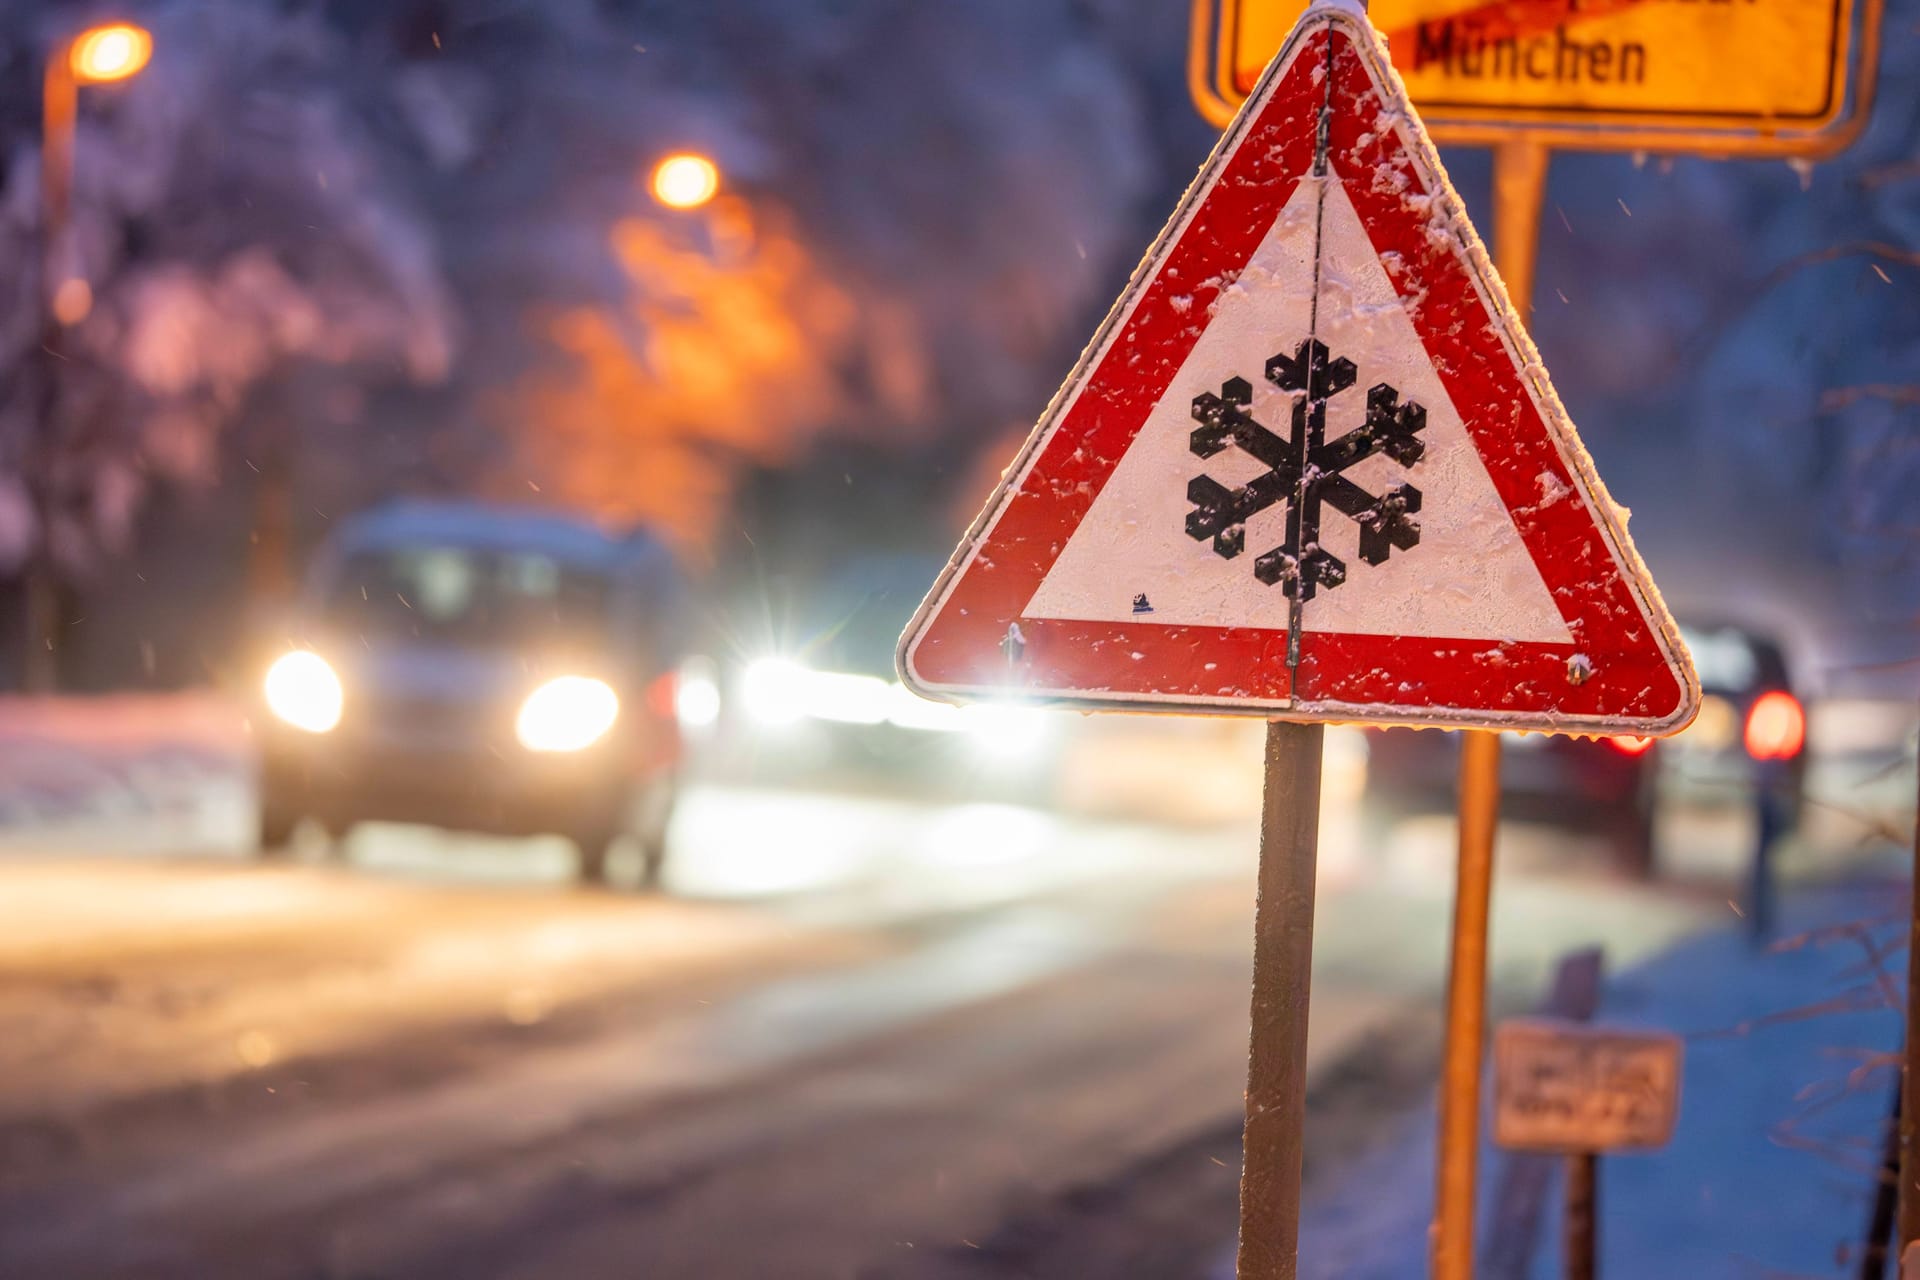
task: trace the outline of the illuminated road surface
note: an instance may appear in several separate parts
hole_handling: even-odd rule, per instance
[[[262,867],[241,852],[252,815],[239,716],[211,697],[167,697],[6,704],[0,711],[0,1277],[322,1278],[1179,1276],[1204,1274],[1232,1233],[1247,1002],[1258,735],[1182,721],[1156,735],[1109,731],[1068,790],[1084,803],[1178,805],[1186,825],[1091,820],[1024,808],[707,786],[691,790],[677,819],[668,896],[578,891],[565,845],[469,839],[392,827],[358,833],[341,859]],[[1400,1109],[1429,1097],[1448,915],[1449,824],[1406,823],[1384,849],[1356,844],[1357,738],[1329,734],[1313,1009],[1308,1183],[1352,1159]],[[1616,970],[1730,907],[1749,836],[1737,815],[1681,812],[1662,817],[1662,864],[1688,878],[1685,890],[1621,884],[1596,845],[1523,828],[1502,832],[1493,955],[1496,1005],[1530,1005],[1558,954],[1600,941]],[[1818,782],[1810,832],[1784,858],[1790,874],[1833,872],[1867,828],[1844,814],[1878,786],[1905,806],[1910,772],[1864,764]]]
[[[206,813],[50,833],[8,835],[0,880],[0,1276],[273,1277],[1197,1275],[1230,1232],[1245,1039],[1252,831],[1080,821],[1029,810],[707,789],[686,803],[672,897],[630,897],[572,889],[564,847],[375,828],[350,848],[351,865],[256,866],[217,848],[200,857],[153,852],[207,827]],[[1330,813],[1312,1045],[1321,1108],[1309,1164],[1323,1168],[1363,1139],[1366,1087],[1417,1089],[1433,1049],[1446,917],[1444,833],[1409,836],[1387,860],[1356,857]],[[1500,886],[1495,969],[1507,1004],[1530,1001],[1551,958],[1581,940],[1605,940],[1617,964],[1664,943],[1718,905],[1646,893],[1586,872],[1574,879],[1521,874]]]

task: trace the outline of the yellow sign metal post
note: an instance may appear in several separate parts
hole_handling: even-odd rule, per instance
[[[1458,855],[1447,991],[1448,1020],[1439,1103],[1435,1217],[1431,1242],[1432,1274],[1435,1280],[1471,1280],[1474,1268],[1474,1232],[1486,1013],[1486,976],[1494,851],[1499,809],[1501,740],[1495,731],[1471,730],[1463,733],[1459,789]],[[1494,252],[1496,266],[1522,318],[1530,314],[1539,221],[1550,151],[1538,142],[1521,135],[1504,141],[1494,149]]]
[[[1724,156],[1820,158],[1845,149],[1866,126],[1876,89],[1881,0],[1374,0],[1368,18],[1388,39],[1389,55],[1434,140],[1494,147],[1495,262],[1523,317],[1531,301],[1538,223],[1551,149],[1627,150]],[[1477,729],[1463,734],[1458,871],[1448,985],[1448,1028],[1440,1091],[1436,1205],[1430,1253],[1434,1280],[1471,1280],[1484,1039],[1488,924],[1499,797],[1499,735]],[[1223,128],[1252,91],[1305,8],[1304,0],[1193,0],[1189,84],[1202,116]],[[1259,1252],[1270,1244],[1292,1259],[1291,1227],[1269,1242],[1250,1220],[1242,1236],[1241,1275],[1270,1274]],[[1920,1196],[1903,1197],[1902,1244],[1920,1235]],[[1901,1130],[1904,1165],[1911,1170],[1920,1143],[1910,1122]],[[1288,1079],[1275,1100],[1294,1102],[1296,1082]],[[1303,942],[1295,940],[1289,960],[1304,967]]]
[[[1371,0],[1369,17],[1388,38],[1392,60],[1437,142],[1490,145],[1520,132],[1549,147],[1762,156],[1821,156],[1843,149],[1864,125],[1875,89],[1881,0],[1425,0]],[[1305,6],[1298,0],[1195,0],[1189,74],[1194,99],[1203,117],[1221,126],[1230,119]]]

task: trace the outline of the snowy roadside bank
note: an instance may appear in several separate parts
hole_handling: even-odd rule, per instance
[[[211,691],[180,693],[107,695],[94,697],[0,698],[0,846],[16,833],[29,835],[35,847],[95,847],[105,831],[120,851],[163,852],[242,848],[251,833],[251,753],[244,714],[233,701]]]
[[[1691,938],[1609,979],[1598,1019],[1619,1025],[1679,1032],[1687,1053],[1678,1126],[1671,1145],[1658,1153],[1611,1157],[1601,1162],[1601,1272],[1637,1280],[1752,1280],[1756,1277],[1851,1276],[1866,1223],[1895,1071],[1902,1019],[1887,997],[1898,994],[1906,881],[1874,877],[1797,891],[1789,899],[1781,940],[1766,952],[1751,950],[1736,921]],[[1396,1280],[1425,1273],[1435,1134],[1430,1100],[1402,1120],[1399,1134],[1309,1197],[1302,1216],[1302,1280]],[[1557,1189],[1540,1231],[1530,1280],[1559,1276]],[[1488,1146],[1481,1161],[1483,1254],[1490,1195],[1504,1156]],[[1230,1248],[1214,1271],[1223,1280],[1233,1275]]]

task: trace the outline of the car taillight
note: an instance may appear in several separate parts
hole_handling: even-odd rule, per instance
[[[1650,737],[1626,735],[1609,735],[1604,740],[1607,744],[1620,753],[1629,757],[1636,757],[1643,754],[1651,748],[1654,740]]]
[[[1756,760],[1788,760],[1798,755],[1805,745],[1806,719],[1802,705],[1792,695],[1782,691],[1771,691],[1758,698],[1748,712],[1744,735],[1745,750]]]
[[[669,719],[675,716],[679,683],[678,672],[668,671],[655,678],[646,688],[644,703],[649,712],[658,718]]]

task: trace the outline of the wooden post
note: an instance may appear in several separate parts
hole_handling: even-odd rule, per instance
[[[1250,1042],[1237,1273],[1239,1280],[1293,1280],[1296,1275],[1306,1084],[1306,1053],[1323,740],[1322,726],[1273,722],[1267,725],[1265,779],[1256,907]]]
[[[1459,854],[1448,992],[1448,1018],[1439,1110],[1439,1144],[1435,1218],[1432,1236],[1433,1280],[1472,1280],[1481,1074],[1484,1052],[1487,943],[1494,841],[1498,815],[1500,742],[1496,732],[1464,732],[1460,780]],[[1542,144],[1524,137],[1499,144],[1494,153],[1494,244],[1497,268],[1520,315],[1527,315],[1532,291],[1538,226],[1550,153]]]
[[[1565,1274],[1568,1280],[1596,1280],[1597,1272],[1598,1198],[1598,1154],[1593,1152],[1577,1152],[1566,1158],[1565,1214],[1564,1233]]]

